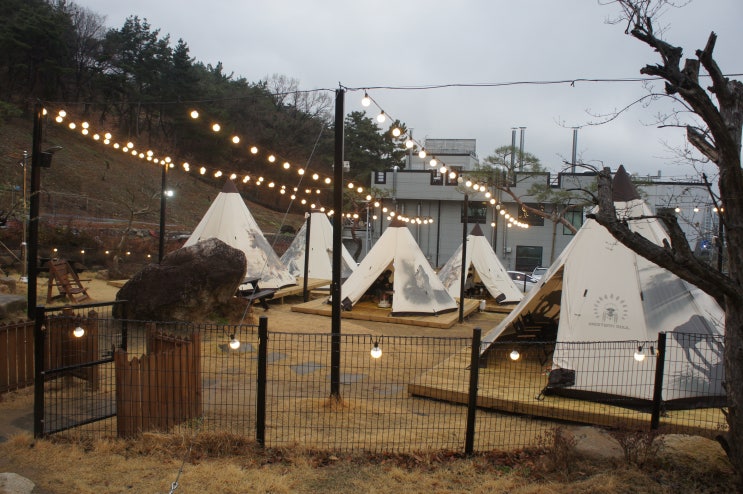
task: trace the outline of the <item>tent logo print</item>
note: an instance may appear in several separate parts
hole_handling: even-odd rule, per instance
[[[626,301],[622,298],[614,294],[610,294],[599,297],[594,304],[594,316],[595,322],[589,323],[591,326],[612,327],[623,329],[629,328],[621,323],[627,319],[628,313],[628,307]]]

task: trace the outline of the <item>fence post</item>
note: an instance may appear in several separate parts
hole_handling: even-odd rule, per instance
[[[45,356],[45,340],[46,332],[44,327],[45,319],[45,314],[44,307],[37,306],[35,310],[34,323],[34,426],[34,438],[42,437],[44,433],[44,378]]]
[[[259,319],[258,334],[259,343],[258,348],[257,388],[256,405],[256,442],[261,446],[265,446],[265,428],[266,406],[267,357],[268,332],[267,323],[267,317],[262,315]]]
[[[128,327],[127,323],[128,319],[127,308],[128,302],[124,301],[121,305],[122,306],[121,315],[121,334],[122,340],[120,348],[126,352],[128,349]]]
[[[651,430],[657,430],[659,427],[659,423],[662,400],[665,355],[666,351],[666,333],[662,332],[658,334],[658,345],[656,357],[656,365],[652,407],[651,422]]]
[[[479,369],[481,338],[481,328],[473,328],[472,347],[470,365],[470,374],[468,398],[468,404],[466,428],[465,449],[465,455],[471,455],[474,451],[475,425],[476,418],[477,396],[478,389]]]

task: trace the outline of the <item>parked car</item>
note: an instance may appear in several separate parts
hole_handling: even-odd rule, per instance
[[[534,268],[533,273],[532,271],[531,276],[537,280],[541,280],[544,274],[548,271],[548,267],[543,267],[539,266]]]
[[[529,274],[523,272],[517,271],[508,271],[509,275],[514,282],[517,287],[523,292],[527,292],[537,284],[538,280],[533,277]]]

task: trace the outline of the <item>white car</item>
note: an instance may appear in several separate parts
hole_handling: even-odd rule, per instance
[[[545,275],[548,270],[548,268],[539,266],[534,268],[533,272],[531,274],[532,277],[539,281]]]
[[[532,288],[538,284],[538,280],[533,277],[529,274],[523,272],[517,271],[508,271],[508,273],[511,278],[516,286],[523,292],[528,292]]]

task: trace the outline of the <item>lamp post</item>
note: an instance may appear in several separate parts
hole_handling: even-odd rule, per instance
[[[159,241],[158,263],[161,263],[164,256],[165,238],[165,231],[166,227],[165,223],[166,213],[166,199],[173,196],[173,191],[166,189],[167,183],[167,170],[170,166],[170,159],[167,157],[163,163],[161,177],[161,189],[160,218]]]
[[[22,240],[21,244],[23,261],[22,275],[20,281],[24,283],[28,283],[28,276],[27,265],[28,261],[27,230],[27,221],[26,217],[28,213],[27,192],[27,175],[28,153],[25,149],[23,152],[23,160],[22,164],[23,168],[23,185],[22,189],[23,193],[23,214],[24,218],[22,224]]]
[[[38,236],[40,201],[40,189],[41,167],[50,168],[53,154],[57,151],[63,149],[58,145],[41,152],[43,109],[40,103],[36,103],[35,108],[33,130],[31,164],[31,189],[28,224],[27,257],[28,286],[27,291],[27,317],[34,320],[37,298],[38,254]]]
[[[341,337],[341,288],[342,236],[343,222],[342,218],[344,137],[344,89],[337,89],[336,93],[335,106],[335,121],[334,146],[333,207],[336,213],[334,218],[333,227],[332,279],[331,286],[332,305],[331,338],[331,398],[341,400],[340,391]]]

